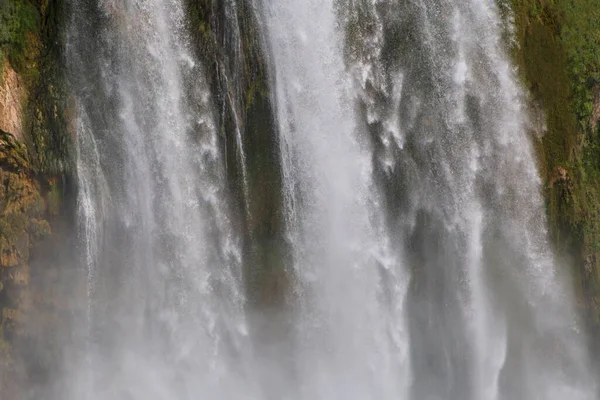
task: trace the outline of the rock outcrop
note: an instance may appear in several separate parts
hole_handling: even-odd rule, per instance
[[[26,98],[26,92],[22,80],[16,72],[11,66],[6,59],[0,69],[0,129],[6,132],[10,132],[19,140],[23,140],[23,124],[22,117],[24,105]]]
[[[31,307],[29,287],[30,279],[30,270],[29,261],[31,249],[38,241],[51,233],[50,226],[46,219],[47,204],[41,193],[40,183],[32,171],[25,146],[21,144],[9,133],[0,130],[0,305],[1,309],[0,324],[0,347],[4,352],[3,360],[5,367],[3,379],[0,379],[0,392],[4,389],[13,394],[16,388],[5,388],[10,384],[20,380],[13,375],[20,369],[15,367],[19,357],[11,351],[15,338],[24,333],[23,316],[28,313]]]
[[[66,91],[63,78],[62,50],[64,45],[62,38],[64,0],[0,0],[0,398],[17,400],[24,397],[23,388],[31,395],[35,380],[42,380],[51,368],[49,362],[39,355],[30,356],[37,346],[44,346],[50,355],[53,351],[47,329],[55,330],[60,324],[49,278],[45,279],[49,285],[40,284],[40,276],[48,277],[59,263],[61,242],[66,243],[65,235],[71,228],[72,220],[63,196],[69,181],[69,155],[72,137],[67,133],[69,116]],[[40,323],[46,317],[54,320],[52,325]],[[39,326],[45,326],[46,332],[40,331]]]

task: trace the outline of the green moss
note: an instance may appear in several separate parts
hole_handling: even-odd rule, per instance
[[[568,71],[571,78],[574,95],[573,99],[577,116],[582,122],[586,122],[592,111],[592,92],[600,82],[600,32],[600,9],[596,0],[585,0],[569,1],[556,1],[556,7],[562,18],[560,36],[569,60]]]
[[[561,40],[559,31],[560,21],[556,11],[544,6],[537,0],[513,0],[513,7],[515,15],[515,23],[517,28],[516,37],[519,46],[515,51],[515,57],[521,68],[523,81],[529,89],[535,101],[541,105],[547,117],[547,131],[543,138],[544,163],[543,170],[547,174],[551,174],[555,166],[562,165],[568,161],[572,152],[576,145],[579,133],[577,123],[573,114],[572,89],[571,81],[567,73],[569,63],[567,53]]]
[[[64,72],[65,68],[62,55],[64,39],[64,26],[65,5],[63,1],[55,0],[50,0],[44,8],[43,18],[39,33],[40,39],[43,44],[43,56],[38,59],[37,68],[39,72],[39,78],[32,87],[31,92],[32,96],[26,111],[26,127],[29,133],[29,147],[32,157],[32,162],[38,172],[47,176],[71,172],[72,139],[67,130],[68,122],[67,110],[69,96]]]
[[[28,44],[29,38],[27,33],[38,32],[40,27],[40,14],[35,4],[29,0],[3,0],[0,4],[0,59],[7,55],[12,65],[18,72],[22,72],[25,68]]]
[[[559,76],[561,80],[557,81],[564,95],[568,95],[570,106],[563,109],[573,111],[577,120],[585,124],[592,113],[592,93],[600,82],[600,24],[600,9],[596,0],[510,0],[514,11],[519,43],[522,47],[520,53],[521,57],[534,57],[534,62],[524,60],[528,77],[539,75],[539,71],[534,71],[537,67],[544,68],[548,78]],[[564,90],[564,77],[568,79],[568,91]],[[545,85],[551,85],[556,82],[549,79]],[[542,96],[548,101],[550,97]]]
[[[49,189],[46,195],[46,205],[47,211],[50,215],[54,216],[58,215],[60,211],[61,199],[61,194],[59,186],[54,182],[49,182]]]
[[[187,14],[189,30],[196,41],[200,51],[206,54],[213,53],[216,49],[216,40],[211,22],[211,17],[214,11],[214,7],[211,0],[187,0]]]
[[[31,163],[37,172],[45,174],[58,174],[69,170],[70,166],[71,140],[66,128],[67,124],[66,110],[68,98],[62,58],[64,0],[1,0],[0,5],[0,62],[7,56],[11,65],[24,80],[27,97],[23,118],[25,134],[25,142],[31,155]]]
[[[0,0],[0,70],[5,64],[6,60],[17,73],[25,94],[22,119],[23,133],[23,143],[19,142],[9,133],[0,130],[0,307],[3,312],[0,330],[0,397],[18,398],[22,391],[17,379],[22,378],[20,367],[15,364],[23,362],[19,347],[12,350],[10,345],[28,335],[23,330],[20,315],[29,314],[27,302],[23,301],[29,289],[29,266],[47,267],[52,261],[58,245],[48,244],[54,239],[47,218],[61,213],[61,194],[64,188],[56,182],[70,182],[71,138],[67,131],[67,124],[73,116],[67,113],[68,92],[64,75],[63,53],[64,47],[63,32],[65,0]]]
[[[30,167],[29,158],[24,146],[16,141],[10,134],[0,131],[0,192],[0,268],[27,264],[29,257],[29,249],[32,242],[50,234],[49,224],[44,219],[46,208],[40,190],[40,186]]]
[[[578,291],[584,300],[590,320],[600,328],[600,137],[597,131],[592,131],[590,118],[593,114],[593,95],[600,87],[600,10],[596,0],[500,0],[501,10],[510,3],[514,16],[517,46],[512,50],[524,83],[531,93],[533,101],[540,106],[546,116],[547,130],[536,144],[542,175],[546,183],[546,201],[551,234],[560,254],[567,255],[575,262]]]

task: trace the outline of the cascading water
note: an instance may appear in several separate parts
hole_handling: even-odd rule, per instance
[[[502,24],[494,1],[468,1],[464,2],[424,1],[416,2],[357,2],[345,11],[351,34],[347,49],[351,69],[356,79],[363,118],[374,139],[378,180],[386,194],[390,226],[404,244],[406,265],[412,272],[406,304],[413,376],[411,391],[413,398],[546,399],[591,398],[589,378],[570,300],[571,295],[559,274],[548,245],[537,171],[527,133],[528,125],[521,94],[501,43]]]
[[[341,50],[341,36],[336,35],[336,18],[333,7],[318,1],[282,1],[266,5],[279,116],[287,224],[301,296],[302,314],[297,317],[296,333],[299,338],[297,356],[303,398],[391,398],[403,395],[407,385],[407,340],[402,306],[406,290],[406,276],[398,262],[399,256],[385,230],[380,200],[372,179],[371,157],[367,138],[361,135],[353,116],[351,81],[345,72]]]
[[[60,398],[136,399],[442,399],[447,400],[592,399],[595,395],[567,281],[554,261],[547,239],[539,180],[527,131],[529,127],[521,91],[502,45],[503,28],[494,0],[325,0],[276,0],[248,3],[261,19],[271,80],[282,181],[282,225],[290,254],[278,262],[287,263],[286,328],[271,337],[267,329],[279,325],[259,322],[282,315],[249,303],[248,272],[257,269],[244,244],[244,223],[254,224],[256,203],[251,186],[258,176],[247,161],[258,156],[244,149],[240,72],[243,68],[241,31],[235,20],[237,1],[223,2],[232,62],[218,64],[225,93],[212,93],[189,49],[183,5],[176,0],[74,0],[67,58],[78,111],[77,164],[82,261],[88,276],[87,308],[78,324],[85,325],[82,350],[72,357]],[[241,171],[246,220],[240,222],[227,181],[225,154],[210,96],[223,97],[233,112],[233,131],[223,133],[235,146]],[[253,237],[252,247],[270,246]]]
[[[73,398],[189,398],[200,390],[222,385],[223,374],[232,375],[231,367],[226,365],[227,352],[244,354],[245,319],[242,313],[241,252],[239,235],[234,231],[225,199],[225,178],[206,86],[198,66],[187,49],[183,9],[177,2],[149,1],[82,1],[74,1],[73,22],[68,51],[71,67],[71,80],[77,94],[79,121],[77,146],[80,189],[79,199],[84,259],[89,272],[86,358],[81,387],[74,389]],[[238,385],[222,389],[220,396],[232,398]]]

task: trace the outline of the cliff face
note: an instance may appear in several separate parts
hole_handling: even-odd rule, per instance
[[[600,8],[595,0],[582,0],[576,1],[560,0],[549,2],[542,0],[511,0],[498,2],[509,20],[513,20],[515,29],[513,52],[524,84],[529,90],[534,108],[541,111],[545,129],[536,139],[537,153],[543,180],[551,234],[559,253],[574,267],[575,282],[580,296],[578,301],[596,336],[600,331],[600,134],[598,122],[600,106],[598,94],[600,89]]]
[[[4,364],[10,368],[4,371],[15,371],[18,361],[18,355],[11,352],[11,346],[16,340],[16,336],[24,334],[24,316],[31,308],[29,285],[30,281],[30,271],[29,262],[31,249],[37,242],[51,233],[49,224],[45,218],[47,208],[46,202],[41,193],[40,183],[32,173],[25,147],[19,143],[8,133],[0,131],[2,136],[0,152],[0,300],[2,307],[1,322],[5,353]],[[15,378],[8,376],[5,385]]]
[[[21,78],[11,66],[7,59],[1,69],[2,75],[0,78],[0,129],[13,134],[18,140],[22,140],[23,136],[23,123],[22,116],[26,95],[24,86]]]
[[[45,276],[56,267],[59,242],[64,241],[67,230],[64,221],[70,220],[69,211],[64,207],[63,194],[68,180],[70,140],[66,134],[67,109],[62,72],[61,53],[62,49],[61,28],[62,1],[48,0],[8,0],[0,3],[0,311],[0,393],[7,398],[19,399],[23,379],[45,374],[42,370],[49,369],[49,361],[38,357],[29,357],[26,353],[50,339],[32,327],[42,325],[39,320],[33,325],[28,322],[35,318],[55,316],[56,309],[50,306],[54,300],[38,276]]]

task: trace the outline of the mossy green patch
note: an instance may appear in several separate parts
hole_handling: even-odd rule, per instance
[[[67,108],[68,91],[64,77],[65,67],[63,61],[64,40],[63,31],[66,2],[62,0],[0,0],[0,66],[9,65],[16,71],[23,101],[19,138],[24,141],[18,142],[10,133],[0,131],[0,307],[2,311],[0,331],[0,398],[20,398],[23,386],[18,380],[24,378],[22,362],[30,362],[21,354],[23,347],[13,345],[30,334],[25,333],[21,315],[30,315],[29,300],[30,264],[36,263],[36,269],[48,267],[54,259],[57,246],[47,245],[57,237],[52,232],[47,218],[53,217],[53,224],[65,216],[62,191],[69,180],[72,142],[67,130],[69,124],[73,125],[74,113]]]
[[[10,134],[0,131],[0,191],[0,267],[13,267],[27,264],[29,256],[29,249],[32,242],[50,234],[49,224],[44,220],[45,206],[38,182],[31,170],[27,154],[22,145],[15,141]]]
[[[559,253],[569,255],[574,261],[576,266],[575,275],[590,318],[600,328],[600,138],[597,129],[592,129],[594,116],[594,95],[600,87],[600,8],[596,0],[500,0],[501,9],[507,10],[506,4],[511,4],[516,30],[516,44],[513,53],[525,85],[530,91],[533,101],[544,111],[548,130],[536,144],[542,175],[546,183],[546,200],[551,233]]]
[[[31,155],[32,166],[38,172],[46,174],[56,174],[64,172],[70,168],[71,140],[66,128],[67,90],[64,75],[64,67],[62,53],[65,4],[60,0],[2,0],[0,4],[0,61],[7,57],[11,65],[24,80],[27,99],[23,117],[25,130],[24,139]]]
[[[34,2],[29,0],[3,0],[0,4],[0,59],[7,56],[13,67],[19,72],[23,72],[28,56],[26,51],[31,38],[28,34],[38,32],[40,27],[40,13]]]

